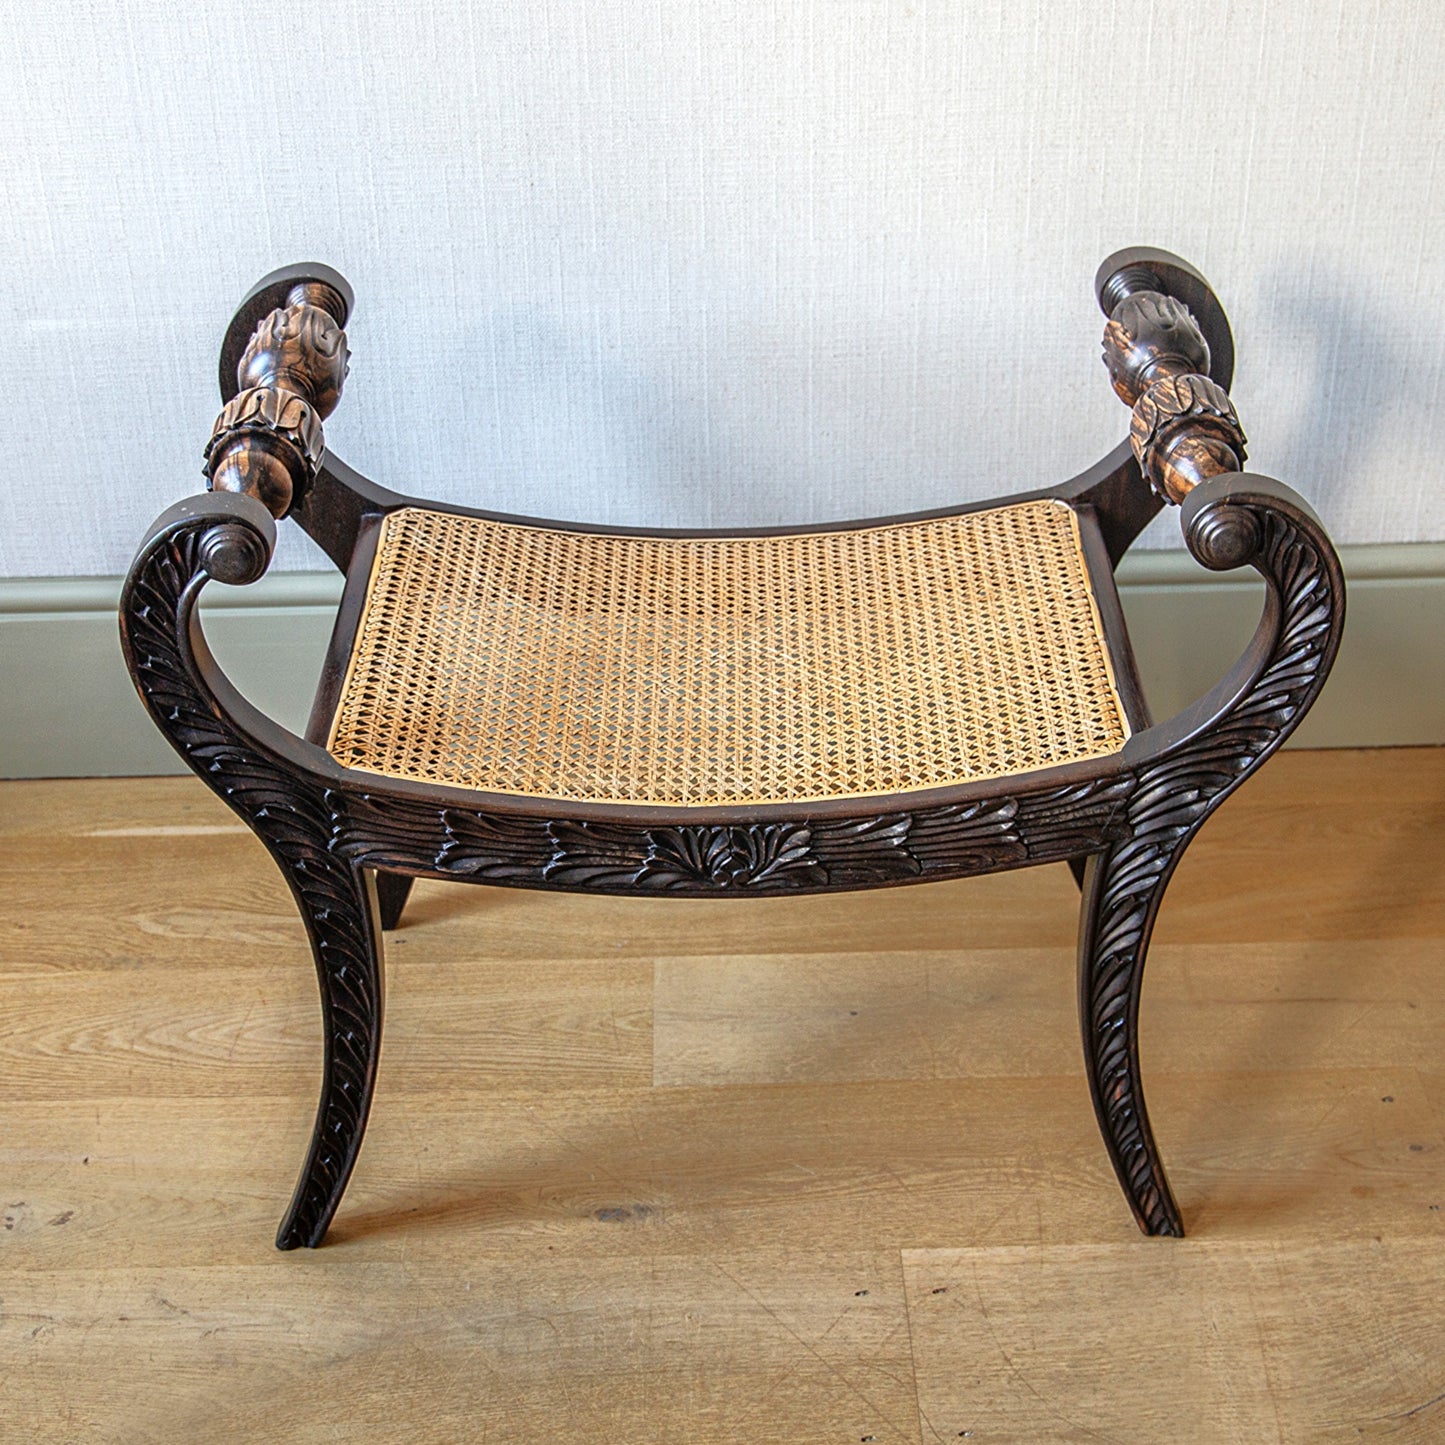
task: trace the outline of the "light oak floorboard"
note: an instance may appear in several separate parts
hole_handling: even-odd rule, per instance
[[[1151,1114],[1191,1236],[1180,1245],[1137,1235],[1100,1144],[1082,1075],[1072,983],[1077,890],[1061,865],[945,885],[811,899],[686,901],[577,898],[422,882],[387,950],[387,1024],[373,1124],[327,1248],[281,1256],[270,1242],[311,1131],[320,1016],[303,931],[275,867],[233,816],[192,779],[0,784],[0,1437],[30,1440],[361,1440],[916,1441],[1445,1439],[1445,750],[1282,755],[1208,823],[1166,896],[1143,997],[1144,1064]]]
[[[1445,1359],[1441,1350],[1441,1294],[1445,1287],[1445,1249],[1396,1240],[1280,1241],[1185,1241],[1176,1247],[1076,1246],[903,1252],[914,1353],[926,1437],[1040,1445],[1044,1442],[1349,1440],[1438,1441],[1445,1435]]]
[[[1080,1080],[1019,1080],[1004,1094],[993,1080],[733,1090],[521,1094],[381,1095],[355,1178],[329,1237],[327,1257],[526,1257],[708,1252],[781,1239],[807,1250],[993,1244],[1138,1239],[1098,1140]],[[310,1132],[310,1100],[239,1095],[234,1099],[97,1101],[1,1107],[5,1266],[12,1272],[111,1263],[248,1264],[264,1257]],[[1437,1111],[1410,1070],[1281,1076],[1163,1075],[1154,1094],[1174,1183],[1194,1236],[1249,1238],[1308,1227],[1342,1237],[1380,1232],[1438,1237],[1445,1194]]]
[[[358,1262],[340,1255],[293,1256],[248,1266],[69,1270],[55,1278],[27,1277],[7,1293],[2,1337],[10,1366],[0,1380],[0,1413],[49,1428],[57,1439],[525,1442],[606,1438],[662,1444],[693,1439],[918,1441],[920,1437],[898,1255],[863,1251],[826,1258],[763,1246],[738,1255],[594,1259],[584,1270],[573,1261],[410,1260]],[[104,1388],[83,1388],[103,1370]]]

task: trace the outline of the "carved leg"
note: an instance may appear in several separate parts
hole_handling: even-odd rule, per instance
[[[399,926],[403,910],[415,879],[410,875],[378,871],[375,875],[380,915],[381,927],[388,932]]]
[[[1183,1236],[1182,1218],[1167,1182],[1150,1127],[1142,1089],[1138,1045],[1138,1015],[1145,956],[1158,906],[1169,877],[1193,830],[1180,829],[1175,846],[1160,847],[1158,838],[1138,837],[1117,843],[1089,859],[1084,876],[1079,949],[1079,999],[1085,1061],[1097,1118],[1116,1173],[1141,1229],[1151,1235]]]
[[[320,985],[324,1039],[323,1082],[312,1142],[290,1206],[277,1235],[277,1247],[284,1250],[320,1245],[342,1196],[361,1146],[375,1079],[381,1032],[383,993],[380,960],[380,922],[374,875],[333,854],[321,853],[308,858],[290,879],[311,940]]]
[[[274,541],[274,523],[265,508],[245,494],[211,493],[178,505],[160,517],[139,552],[121,593],[122,645],[138,690],[159,727],[202,780],[253,829],[287,878],[309,934],[320,983],[324,1034],[323,1088],[310,1154],[276,1243],[283,1249],[319,1244],[341,1197],[360,1147],[376,1070],[382,1003],[376,888],[363,869],[333,844],[339,799],[312,770],[313,749],[249,708],[216,668],[194,614],[197,597],[211,574],[241,585],[264,572]]]

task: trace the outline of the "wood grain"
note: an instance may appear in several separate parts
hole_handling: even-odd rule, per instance
[[[593,1437],[656,1443],[693,1439],[918,1441],[919,1435],[898,1255],[860,1252],[824,1260],[762,1248],[704,1258],[599,1261],[583,1273],[571,1262],[531,1262],[525,1272],[499,1262],[413,1261],[297,1271],[281,1260],[224,1271],[125,1268],[67,1271],[59,1281],[32,1275],[6,1294],[6,1355],[24,1362],[0,1379],[0,1411],[49,1424],[56,1438],[212,1441],[277,1439],[531,1442]],[[108,1389],[79,1394],[75,1376],[106,1361]]]
[[[1445,1280],[1445,1256],[1436,1239],[1434,1247],[1389,1240],[1186,1241],[1178,1248],[1131,1249],[1126,1245],[904,1252],[919,1398],[927,1438],[1008,1442],[1350,1440],[1379,1436],[1401,1441],[1439,1441],[1445,1428],[1445,1390],[1440,1351],[1440,1299]]]
[[[1078,1045],[1076,1023],[1059,1010],[1058,1001],[1073,985],[1073,960],[1060,949],[995,948],[847,954],[698,955],[658,959],[654,995],[654,1081],[660,1085],[727,1085],[830,1080],[1041,1076],[1071,1072]],[[1420,1007],[1438,988],[1440,949],[1438,938],[1159,946],[1151,952],[1145,999],[1145,1044],[1149,1061],[1173,1071],[1255,1071],[1368,1067],[1378,1060],[1378,1035],[1392,1036],[1396,1061],[1427,1069],[1439,1058],[1440,1028],[1432,1009]]]
[[[388,950],[388,1026],[373,1126],[326,1249],[278,1256],[269,1241],[311,1128],[320,1024],[306,942],[278,872],[234,819],[191,779],[0,786],[0,1358],[0,1417],[17,1440],[535,1440],[600,1435],[643,1441],[1065,1440],[1438,1440],[1445,1239],[1445,752],[1283,754],[1206,825],[1169,893],[1144,992],[1144,1051],[1152,1117],[1193,1237],[1181,1243],[1141,1241],[1120,1202],[1089,1108],[1074,1018],[1072,940],[1078,892],[1062,867],[864,895],[748,902],[560,897],[422,883]]]
[[[1088,1148],[1093,1125],[1082,1080],[1078,1078],[873,1083],[737,1089],[387,1094],[332,1244],[350,1257],[528,1257],[705,1252],[787,1240],[804,1252],[949,1244],[1129,1240],[1132,1223],[1114,1207],[1108,1163]],[[82,1262],[186,1263],[203,1267],[255,1262],[306,1140],[312,1104],[305,1079],[291,1096],[167,1097],[1,1106],[9,1269],[55,1269]],[[1445,1196],[1437,1111],[1410,1069],[1253,1076],[1164,1075],[1157,1093],[1160,1123],[1196,1233],[1240,1238],[1313,1225],[1335,1235],[1429,1233]]]

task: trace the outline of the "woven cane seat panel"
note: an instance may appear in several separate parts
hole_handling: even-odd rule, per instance
[[[1117,752],[1128,736],[1070,506],[1045,499],[951,517],[856,529],[769,536],[678,538],[572,532],[409,507],[387,515],[328,746],[340,764],[391,777],[546,799],[676,806],[751,805],[873,796],[1004,777]]]

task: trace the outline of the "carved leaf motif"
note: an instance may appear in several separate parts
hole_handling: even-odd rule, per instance
[[[310,938],[322,992],[326,1058],[325,1081],[310,1156],[278,1244],[314,1243],[325,1227],[355,1160],[375,1069],[380,982],[370,908],[352,862],[330,850],[333,811],[324,792],[238,731],[193,667],[187,638],[195,602],[201,538],[211,523],[202,516],[162,536],[136,561],[122,596],[123,635],[132,674],[154,720],[200,777],[250,825],[277,863],[295,895]]]
[[[763,824],[750,826],[698,825],[637,831],[603,824],[563,822],[550,825],[549,832],[557,851],[545,871],[546,880],[566,886],[610,889],[705,890],[749,887],[767,889],[825,885],[829,876],[811,848],[811,832],[805,825]]]
[[[544,823],[529,819],[519,819],[448,809],[444,813],[447,842],[437,857],[436,866],[455,874],[494,879],[534,877],[552,854]]]
[[[740,878],[745,878],[746,866],[739,860],[735,863],[732,830],[725,827],[683,827],[660,830],[648,833],[649,853],[636,881],[664,888],[698,884],[714,887],[732,886]]]
[[[335,791],[328,795],[334,812],[333,845],[339,851],[369,866],[439,870],[456,875],[501,881],[535,878],[552,854],[551,843],[541,820],[510,818],[448,807],[416,799],[379,794],[347,795]]]
[[[208,464],[219,448],[239,433],[255,431],[274,434],[290,442],[313,471],[319,463],[325,445],[319,415],[302,396],[288,390],[262,386],[241,391],[224,406],[215,423],[212,435],[205,448],[204,457]]]
[[[772,824],[764,827],[733,830],[735,846],[741,844],[746,855],[747,867],[743,881],[750,886],[796,887],[827,884],[830,876],[813,851],[811,829],[805,825]]]
[[[646,863],[649,852],[647,835],[636,830],[600,823],[560,821],[549,823],[546,830],[554,851],[543,872],[544,880],[565,887],[620,890],[634,884]]]
[[[323,418],[331,413],[338,399],[349,366],[349,353],[344,330],[325,306],[303,303],[277,309],[261,320],[246,347],[237,370],[241,388],[278,387],[303,394]]]
[[[1018,801],[1012,798],[951,805],[915,816],[909,847],[927,872],[963,872],[987,870],[1026,860],[1028,854],[1017,827]]]
[[[1131,773],[1019,798],[1018,826],[1031,860],[1075,857],[1100,850],[1106,843],[1126,834],[1125,807],[1136,786],[1136,777]]]
[[[350,794],[330,789],[326,797],[332,812],[332,848],[341,854],[372,866],[430,867],[442,845],[443,835],[438,807],[411,800],[372,794]]]
[[[1281,607],[1280,629],[1269,658],[1250,692],[1222,724],[1139,769],[1125,812],[1126,836],[1105,852],[1099,885],[1100,894],[1085,952],[1086,1051],[1110,1149],[1124,1185],[1150,1234],[1179,1233],[1177,1209],[1168,1197],[1146,1113],[1133,1047],[1143,956],[1165,881],[1180,853],[1202,822],[1264,755],[1273,750],[1298,721],[1329,660],[1342,607],[1315,539],[1300,525],[1270,508],[1256,510],[1265,541],[1257,567],[1278,591]]]
[[[640,886],[670,888],[701,886],[722,889],[746,887],[783,888],[826,884],[829,876],[813,852],[811,830],[803,825],[781,823],[746,826],[696,826],[659,829],[649,832],[650,854],[637,880]]]
[[[870,818],[833,820],[815,824],[813,830],[814,846],[827,871],[829,882],[841,886],[866,886],[920,875],[923,867],[906,846],[915,820],[911,814],[899,813]]]

